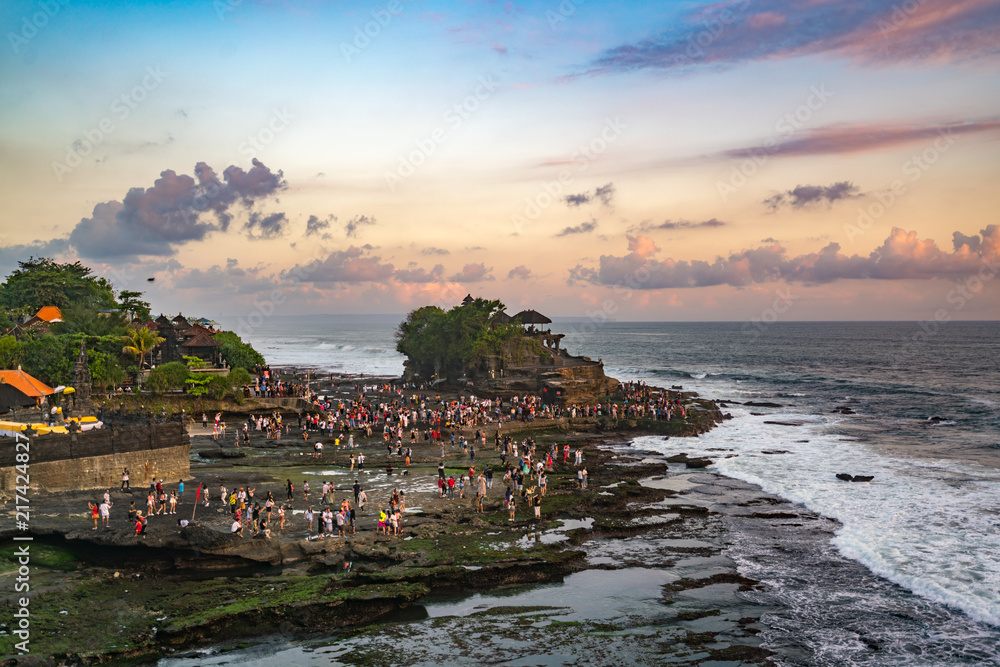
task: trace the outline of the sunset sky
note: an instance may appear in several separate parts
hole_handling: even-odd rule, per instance
[[[309,313],[401,313],[430,302],[450,308],[469,292],[557,316],[609,317],[620,320],[750,320],[781,302],[781,320],[999,319],[1000,304],[1000,0],[736,0],[732,2],[315,2],[236,0],[134,4],[39,0],[3,3],[0,57],[0,271],[5,275],[30,254],[86,263],[121,289],[142,289],[158,312],[238,318],[261,308],[282,316]]]

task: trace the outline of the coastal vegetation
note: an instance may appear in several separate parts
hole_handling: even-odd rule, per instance
[[[98,392],[137,381],[154,362],[154,351],[166,340],[149,324],[151,317],[150,304],[139,291],[117,290],[108,280],[80,262],[61,263],[49,258],[31,258],[18,264],[0,286],[0,367],[10,369],[20,367],[26,372],[53,387],[72,384],[74,366],[82,342],[86,345],[92,384]],[[220,331],[212,334],[219,345],[219,356],[232,369],[246,369],[229,381],[214,380],[206,383],[206,393],[213,396],[249,381],[247,371],[264,362],[263,356],[233,332]],[[148,376],[147,387],[156,392],[185,388],[189,370],[182,362],[183,373],[173,366]],[[45,308],[58,308],[58,317],[41,322],[35,315]]]
[[[408,368],[424,380],[467,375],[485,369],[486,360],[492,358],[502,363],[516,362],[523,356],[526,347],[537,343],[525,337],[521,323],[517,319],[512,320],[503,314],[505,307],[500,300],[476,299],[446,311],[436,306],[425,306],[411,311],[399,326],[396,334],[397,350],[409,358]]]

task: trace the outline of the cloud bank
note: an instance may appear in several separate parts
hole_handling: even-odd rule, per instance
[[[989,225],[977,235],[969,236],[959,233],[954,234],[952,253],[941,249],[931,240],[919,240],[916,233],[894,228],[882,245],[867,256],[842,254],[839,244],[831,243],[817,252],[789,258],[783,247],[777,243],[719,257],[711,262],[696,260],[655,259],[660,250],[650,238],[639,235],[627,237],[629,252],[624,256],[602,255],[596,268],[579,265],[570,270],[569,284],[579,282],[605,286],[624,285],[641,289],[690,288],[720,285],[741,286],[779,281],[818,284],[851,279],[895,280],[964,279],[986,266],[995,267],[1000,255],[1000,225]]]
[[[178,246],[193,241],[201,241],[211,232],[227,230],[239,208],[249,209],[257,203],[275,195],[286,187],[282,171],[273,172],[255,158],[249,172],[233,165],[224,170],[222,180],[204,161],[196,164],[194,177],[165,169],[150,188],[131,188],[122,201],[111,201],[97,204],[90,218],[83,218],[70,234],[69,240],[83,258],[104,259],[128,260],[144,255],[165,256],[174,254]],[[275,234],[275,230],[283,230],[283,213],[279,217],[258,217],[245,228],[250,233]]]
[[[923,0],[906,4],[895,0],[848,0],[803,2],[799,0],[736,0],[710,3],[690,10],[681,16],[679,25],[639,40],[606,50],[587,67],[588,73],[612,73],[650,69],[682,71],[700,67],[726,67],[750,62],[819,55],[845,59],[864,65],[882,65],[898,63],[935,63],[996,57],[1000,51],[1000,4],[992,0]]]

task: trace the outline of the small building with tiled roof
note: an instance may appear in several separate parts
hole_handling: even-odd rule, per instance
[[[43,306],[34,316],[46,322],[63,322],[62,314],[59,308],[55,306]]]
[[[220,343],[212,337],[210,333],[206,332],[200,332],[193,337],[183,341],[178,346],[178,351],[183,356],[194,356],[199,358],[214,365],[218,365],[220,358]]]
[[[55,393],[54,389],[27,373],[19,367],[15,370],[0,370],[0,382],[14,387],[26,395],[35,399],[36,403],[40,404],[45,397]]]

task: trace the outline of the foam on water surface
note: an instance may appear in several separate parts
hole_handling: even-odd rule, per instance
[[[695,439],[636,438],[635,445],[665,454],[683,452],[712,457],[711,447],[732,448],[737,457],[717,459],[713,470],[750,483],[843,524],[832,541],[842,555],[864,564],[871,571],[923,597],[960,610],[973,619],[1000,627],[1000,470],[955,461],[896,458],[876,453],[871,447],[827,434],[822,423],[792,427],[764,424],[768,421],[801,418],[799,414],[777,412],[765,416],[752,416],[747,409],[733,408],[734,419]],[[848,483],[835,478],[841,472],[857,475],[875,475],[873,483]],[[776,447],[790,452],[779,456],[760,453]]]

